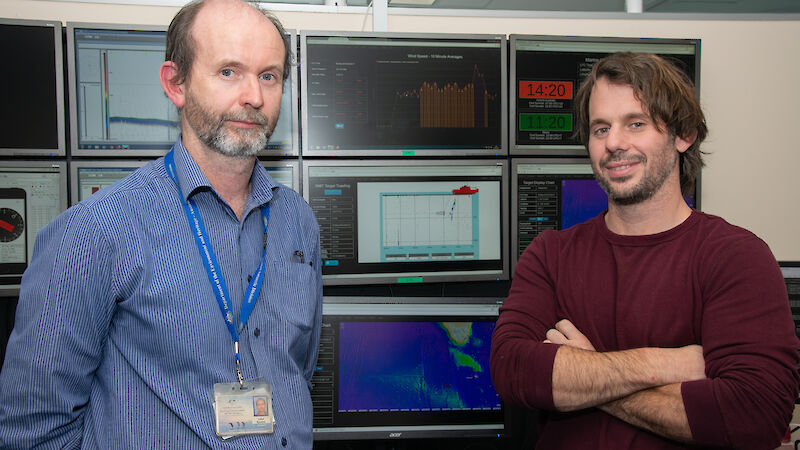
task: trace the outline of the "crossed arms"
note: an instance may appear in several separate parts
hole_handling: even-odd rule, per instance
[[[614,352],[598,353],[588,339],[567,319],[560,321],[547,332],[547,343],[562,344],[556,354],[553,367],[552,385],[554,406],[560,411],[572,411],[592,407],[596,407],[630,424],[676,441],[692,442],[692,435],[682,400],[680,382],[705,378],[705,365],[701,346],[691,345],[679,348],[643,348]]]

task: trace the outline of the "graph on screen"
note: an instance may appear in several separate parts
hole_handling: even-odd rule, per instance
[[[164,31],[151,31],[75,29],[76,79],[78,110],[78,140],[80,149],[112,149],[167,148],[177,139],[179,115],[176,109],[164,93],[159,80],[159,69],[164,59]]]
[[[469,82],[460,82],[456,81],[443,83],[425,81],[417,87],[395,91],[392,106],[378,108],[377,126],[386,128],[394,126],[399,122],[406,120],[420,128],[485,128],[489,127],[490,101],[495,102],[497,94],[488,91],[485,77],[475,64]],[[398,79],[393,84],[401,83]]]
[[[465,259],[479,259],[479,223],[478,219],[479,203],[479,190],[464,186],[449,192],[421,192],[381,193],[381,261],[423,261]]]
[[[502,37],[485,36],[419,35],[398,34],[389,36],[369,35],[339,36],[306,36],[304,43],[304,115],[304,150],[319,156],[354,154],[392,155],[407,151],[406,156],[421,154],[473,154],[496,155],[503,147],[502,129],[505,120],[504,43]]]

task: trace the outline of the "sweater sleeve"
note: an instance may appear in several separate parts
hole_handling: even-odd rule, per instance
[[[554,235],[545,232],[531,243],[518,261],[509,295],[500,310],[500,314],[492,337],[491,368],[492,378],[499,395],[505,402],[522,407],[555,410],[552,394],[552,371],[557,345],[543,343],[547,330],[555,326],[557,313],[554,283],[547,269],[545,242]]]
[[[694,438],[703,445],[719,445],[751,449],[771,449],[778,446],[791,418],[798,387],[798,346],[784,282],[778,265],[766,244],[753,234],[722,246],[720,251],[704,261],[699,269],[703,306],[701,337],[706,363],[707,379],[682,384],[682,395],[688,419]]]

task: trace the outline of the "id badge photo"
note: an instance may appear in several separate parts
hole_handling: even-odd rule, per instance
[[[218,383],[214,385],[214,405],[216,429],[216,435],[225,438],[240,435],[273,433],[275,423],[272,405],[272,384],[261,381],[248,381],[241,385],[237,382],[231,383]]]

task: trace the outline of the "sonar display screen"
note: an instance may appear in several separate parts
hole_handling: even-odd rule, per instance
[[[339,394],[338,411],[343,412],[480,410],[500,408],[500,400],[492,384],[489,369],[490,342],[494,322],[344,322],[340,324],[339,349]]]

